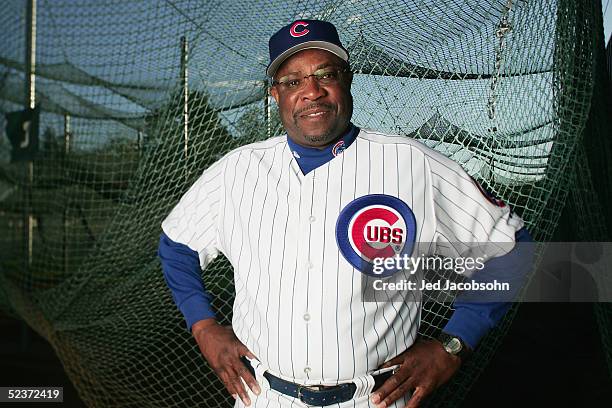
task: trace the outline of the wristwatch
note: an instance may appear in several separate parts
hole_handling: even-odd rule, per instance
[[[442,344],[446,352],[452,355],[460,357],[463,364],[467,360],[472,353],[472,351],[469,346],[465,344],[465,343],[460,337],[441,332],[438,339]]]

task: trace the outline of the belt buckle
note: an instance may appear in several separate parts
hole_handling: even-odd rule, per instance
[[[299,384],[297,390],[297,398],[305,404],[310,407],[316,407],[327,406],[337,404],[341,402],[346,402],[344,401],[338,401],[335,396],[326,402],[324,397],[323,400],[322,405],[312,405],[314,401],[307,401],[306,398],[307,398],[302,392],[303,388],[304,389],[315,392],[316,393],[324,390],[327,388],[336,388],[340,385],[334,386],[329,386],[329,387],[322,385],[305,385]]]
[[[297,397],[301,400],[302,395],[303,397],[302,390],[302,389],[306,389],[312,391],[320,391],[320,388],[317,386],[309,386],[301,384],[298,384],[297,393]]]
[[[299,384],[297,390],[297,398],[304,403],[309,406],[314,406],[310,404],[312,403],[305,400],[305,398],[306,398],[302,392],[303,388],[304,389],[315,392],[321,391],[322,387],[317,385],[311,386],[307,385]]]

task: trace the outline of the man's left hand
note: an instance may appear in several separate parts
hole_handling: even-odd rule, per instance
[[[438,387],[448,381],[461,365],[461,359],[448,353],[440,342],[435,340],[418,340],[409,349],[381,366],[380,369],[400,364],[399,369],[377,390],[373,393],[371,399],[377,408],[385,408],[412,390],[415,390],[405,408],[416,408],[426,396]]]

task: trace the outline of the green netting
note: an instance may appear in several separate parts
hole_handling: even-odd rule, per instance
[[[596,48],[594,56],[596,67],[594,74],[594,81],[596,85],[593,90],[591,107],[582,139],[582,146],[577,150],[578,154],[570,208],[576,220],[575,225],[579,241],[611,241],[612,221],[612,210],[608,203],[612,202],[612,185],[609,181],[612,176],[612,168],[609,161],[612,156],[612,127],[610,123],[612,116],[612,56],[610,42],[608,42],[608,57],[603,46]],[[596,319],[598,324],[611,378],[612,376],[612,303],[596,303],[594,307]],[[600,32],[598,42],[603,45],[603,36]]]
[[[41,151],[34,163],[33,186],[28,186],[26,165],[8,163],[9,142],[0,137],[0,306],[18,314],[53,345],[85,403],[92,406],[208,406],[231,405],[230,398],[207,367],[188,333],[165,285],[155,253],[162,219],[202,171],[231,148],[282,133],[275,107],[268,103],[264,70],[267,63],[267,40],[275,30],[297,18],[318,18],[333,21],[351,54],[356,125],[417,138],[463,165],[465,169],[516,209],[539,241],[551,238],[572,187],[581,179],[574,177],[575,161],[585,168],[591,158],[581,144],[596,80],[594,56],[602,45],[601,5],[590,0],[495,1],[467,0],[394,2],[390,1],[214,2],[190,1],[38,1],[37,19],[36,97],[41,105]],[[19,110],[24,103],[25,1],[8,1],[0,18],[4,38],[0,50],[0,112]],[[514,317],[515,309],[482,343],[473,360],[429,402],[432,406],[457,405],[493,354]],[[226,260],[215,261],[203,275],[220,316],[229,323],[233,298],[232,270]],[[421,334],[431,336],[444,325],[451,309],[431,298],[425,305]],[[24,233],[24,208],[30,208],[34,218],[32,265],[27,266]],[[187,93],[181,81],[181,36],[189,41]],[[604,311],[598,315],[605,329],[612,315]],[[187,99],[187,124],[183,113]]]

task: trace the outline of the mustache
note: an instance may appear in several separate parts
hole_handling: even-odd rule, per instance
[[[319,108],[323,108],[328,110],[332,110],[336,109],[334,104],[324,103],[312,103],[300,109],[293,114],[294,118],[295,118],[300,115],[300,114],[309,110]]]

